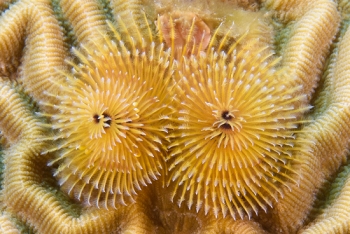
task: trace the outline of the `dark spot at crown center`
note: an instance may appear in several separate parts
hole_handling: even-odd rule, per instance
[[[225,123],[220,126],[222,129],[230,130],[231,129],[231,125],[227,123]]]
[[[102,114],[104,118],[110,118],[106,121],[105,122],[108,126],[106,127],[110,127],[111,123],[111,118],[108,114],[104,113]],[[93,117],[95,123],[98,124],[100,121],[99,115],[97,114],[96,113]]]
[[[232,115],[230,115],[229,111],[223,111],[221,117],[226,120],[231,120],[232,119]]]
[[[111,124],[111,118],[108,114],[104,113],[103,114],[104,118],[110,118],[106,121],[105,122],[108,126],[109,128]]]
[[[94,121],[96,124],[99,123],[100,120],[98,115],[96,114],[94,116],[93,115]]]

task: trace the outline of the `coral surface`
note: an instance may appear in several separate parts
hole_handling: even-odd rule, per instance
[[[350,229],[350,162],[348,158],[350,136],[350,2],[346,0],[204,0],[130,0],[2,0],[0,7],[0,233],[277,233],[348,233]]]

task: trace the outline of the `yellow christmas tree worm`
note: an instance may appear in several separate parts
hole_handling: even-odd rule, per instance
[[[287,89],[300,85],[301,89],[293,94],[298,96],[298,93],[306,94],[309,98],[301,99],[293,104],[297,106],[301,103],[307,103],[315,89],[317,83],[320,69],[324,62],[326,54],[336,29],[339,18],[333,3],[329,1],[314,2],[309,5],[302,5],[306,8],[303,10],[301,5],[296,6],[299,10],[297,15],[293,12],[294,8],[288,9],[284,14],[283,2],[266,3],[266,8],[272,8],[276,10],[276,14],[282,22],[287,23],[292,19],[297,19],[298,21],[290,26],[291,31],[288,35],[288,39],[284,43],[280,52],[282,57],[281,63],[276,66],[278,70],[283,71],[284,69],[285,75],[276,76],[277,80],[283,81]],[[191,104],[188,110],[181,109],[180,122],[184,123],[180,127],[177,137],[181,138],[180,142],[183,142],[184,146],[194,144],[193,141],[182,139],[189,135],[191,139],[197,133],[183,133],[183,129],[187,129],[191,122],[187,115],[193,110],[193,105],[200,103],[200,99],[196,100],[205,86],[205,78],[198,81],[192,77],[202,76],[195,72],[202,67],[200,58],[196,60],[191,58],[184,62],[184,67],[189,70],[181,75],[184,79],[179,89]],[[195,205],[195,199],[204,186],[198,186],[196,190],[195,185],[202,177],[195,178],[196,170],[191,166],[183,149],[187,149],[179,143],[175,141],[173,144],[175,151],[174,155],[178,155],[179,159],[172,164],[171,168],[176,168],[176,164],[184,164],[179,170],[175,170],[173,179],[177,179],[182,189],[182,194],[174,193],[174,196],[179,196],[179,204],[186,200],[188,206],[196,205],[198,207],[202,206],[203,200],[199,199]],[[305,149],[303,158],[309,156],[308,149],[312,148],[312,143],[314,139],[307,139],[299,138],[300,145],[305,145]],[[221,210],[226,213],[228,209],[225,204],[221,206],[214,204],[214,212]],[[320,19],[317,23],[311,24],[307,23],[314,17],[317,17],[321,15]],[[205,49],[206,46],[203,40],[196,43]],[[187,105],[183,98],[179,98],[178,104]],[[176,30],[173,30],[172,40],[176,43]],[[189,152],[199,150],[200,146],[190,148]],[[243,200],[239,203],[253,204],[255,202]],[[187,26],[187,32],[191,30],[196,30],[196,27]],[[198,112],[198,117],[197,115],[192,119],[199,119],[203,112]],[[309,37],[301,36],[307,29]],[[220,63],[216,63],[218,67],[217,71],[222,71]],[[300,207],[311,207],[306,202]],[[318,38],[316,45],[311,38]],[[183,174],[188,179],[177,177]],[[198,82],[197,87],[190,82]],[[243,47],[246,41],[242,40],[242,45],[238,44]],[[294,151],[297,158],[300,152]],[[245,212],[250,213],[248,205]],[[177,46],[174,42],[171,47],[174,48]],[[214,194],[212,200],[214,203],[216,194]],[[323,28],[325,24],[329,24],[329,27]],[[209,197],[209,192],[203,197]],[[321,46],[316,50],[315,45]],[[276,207],[275,212],[280,213]],[[313,200],[310,196],[309,203]],[[184,47],[180,43],[178,47]],[[167,30],[169,34],[172,30]],[[218,52],[216,56],[221,56]],[[217,87],[225,86],[221,84]],[[235,207],[240,207],[236,203]],[[201,110],[206,109],[202,106]],[[245,72],[246,68],[241,70]],[[206,204],[208,208],[211,205]],[[312,172],[308,169],[308,173]],[[159,27],[162,28],[161,23]],[[217,95],[215,98],[219,99]]]
[[[57,190],[47,188],[48,185],[53,186],[49,172],[45,166],[48,159],[39,155],[44,147],[43,141],[37,141],[44,132],[43,128],[38,125],[39,119],[33,116],[26,104],[15,91],[7,82],[1,81],[0,92],[0,107],[6,115],[1,117],[0,128],[12,144],[4,150],[4,161],[5,165],[4,178],[4,204],[13,212],[17,212],[20,218],[24,220],[39,233],[78,233],[82,232],[87,233],[110,233],[117,229],[141,232],[149,229],[139,220],[148,219],[140,214],[134,214],[137,210],[134,205],[127,208],[121,208],[117,211],[110,211],[79,208],[75,205],[75,212],[69,211],[69,206],[65,205],[67,202]],[[130,216],[134,217],[126,222],[120,218]],[[113,222],[115,225],[106,225]]]
[[[172,73],[172,69],[169,65],[169,53],[165,50],[164,45],[153,42],[147,45],[141,38],[121,38],[118,32],[114,31],[117,41],[112,40],[105,35],[103,44],[93,41],[95,45],[93,50],[86,47],[76,53],[82,64],[73,64],[73,74],[67,74],[67,82],[54,84],[59,91],[58,100],[58,105],[46,104],[57,110],[57,114],[42,114],[50,117],[52,122],[51,127],[57,131],[56,135],[47,139],[60,142],[47,151],[59,151],[59,157],[50,164],[59,161],[59,167],[55,174],[59,176],[59,182],[68,193],[80,200],[81,199],[91,205],[116,208],[117,203],[128,204],[133,201],[137,191],[159,177],[165,167],[164,160],[166,153],[166,143],[165,136],[167,132],[168,118],[171,113],[168,88]],[[132,46],[129,51],[125,42]],[[138,43],[144,47],[135,47]]]
[[[266,48],[259,48],[253,40],[244,43],[244,36],[237,43],[232,45],[226,51],[212,45],[217,38],[213,37],[209,43],[208,49],[203,52],[196,52],[176,62],[174,97],[174,107],[177,112],[172,119],[177,125],[174,131],[170,135],[171,143],[169,147],[170,153],[170,167],[171,173],[168,184],[173,184],[173,192],[172,199],[180,205],[184,202],[189,207],[195,206],[197,210],[204,209],[206,214],[210,209],[217,217],[220,212],[225,217],[228,213],[234,218],[252,217],[252,213],[258,214],[259,208],[266,212],[268,206],[272,206],[272,200],[276,201],[283,196],[282,187],[289,187],[289,182],[295,180],[296,164],[296,152],[307,152],[308,148],[303,147],[303,141],[299,140],[297,133],[299,118],[310,107],[304,106],[293,107],[297,103],[305,103],[306,95],[300,95],[300,87],[291,88],[290,83],[293,78],[287,79],[282,83],[280,77],[284,75],[274,70],[279,60],[273,58],[273,54]],[[222,41],[218,41],[219,45],[226,43]]]

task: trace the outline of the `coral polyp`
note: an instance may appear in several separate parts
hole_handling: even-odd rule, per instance
[[[166,149],[165,135],[167,131],[169,109],[168,104],[167,90],[171,75],[168,62],[169,52],[164,49],[162,44],[148,43],[141,39],[137,40],[126,36],[122,40],[116,30],[112,30],[116,41],[101,33],[103,43],[99,40],[74,51],[80,63],[70,62],[73,71],[66,75],[66,83],[56,83],[59,95],[52,95],[58,99],[58,104],[53,106],[57,110],[57,114],[47,114],[53,123],[49,126],[55,131],[55,135],[49,139],[61,142],[47,151],[58,151],[59,156],[49,164],[58,164],[58,168],[55,174],[64,190],[78,199],[99,207],[115,207],[117,203],[126,204],[134,201],[137,190],[154,180],[158,179],[164,167],[164,161]]]
[[[225,38],[215,44],[212,38],[207,50],[191,54],[176,61],[174,106],[178,113],[171,119],[178,124],[169,136],[172,142],[169,147],[169,164],[170,176],[168,184],[173,190],[172,198],[179,206],[185,202],[190,209],[193,205],[197,211],[204,208],[205,212],[214,212],[215,216],[229,214],[235,218],[250,217],[261,210],[267,211],[269,206],[283,196],[282,190],[298,180],[298,153],[308,151],[302,148],[298,135],[301,131],[299,126],[303,121],[302,116],[310,107],[304,104],[307,96],[300,94],[301,87],[293,87],[291,78],[286,79],[286,69],[278,69],[279,58],[275,57],[269,47],[260,47],[256,39],[246,40],[244,36],[228,47],[218,48],[225,43]]]

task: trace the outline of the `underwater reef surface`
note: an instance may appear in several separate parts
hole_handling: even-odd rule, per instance
[[[350,32],[348,28],[350,16],[349,1],[314,0],[308,1],[288,0],[218,0],[214,1],[184,0],[109,0],[70,1],[66,0],[2,0],[0,4],[0,211],[0,233],[11,233],[348,233],[350,220],[349,148],[350,136]]]

